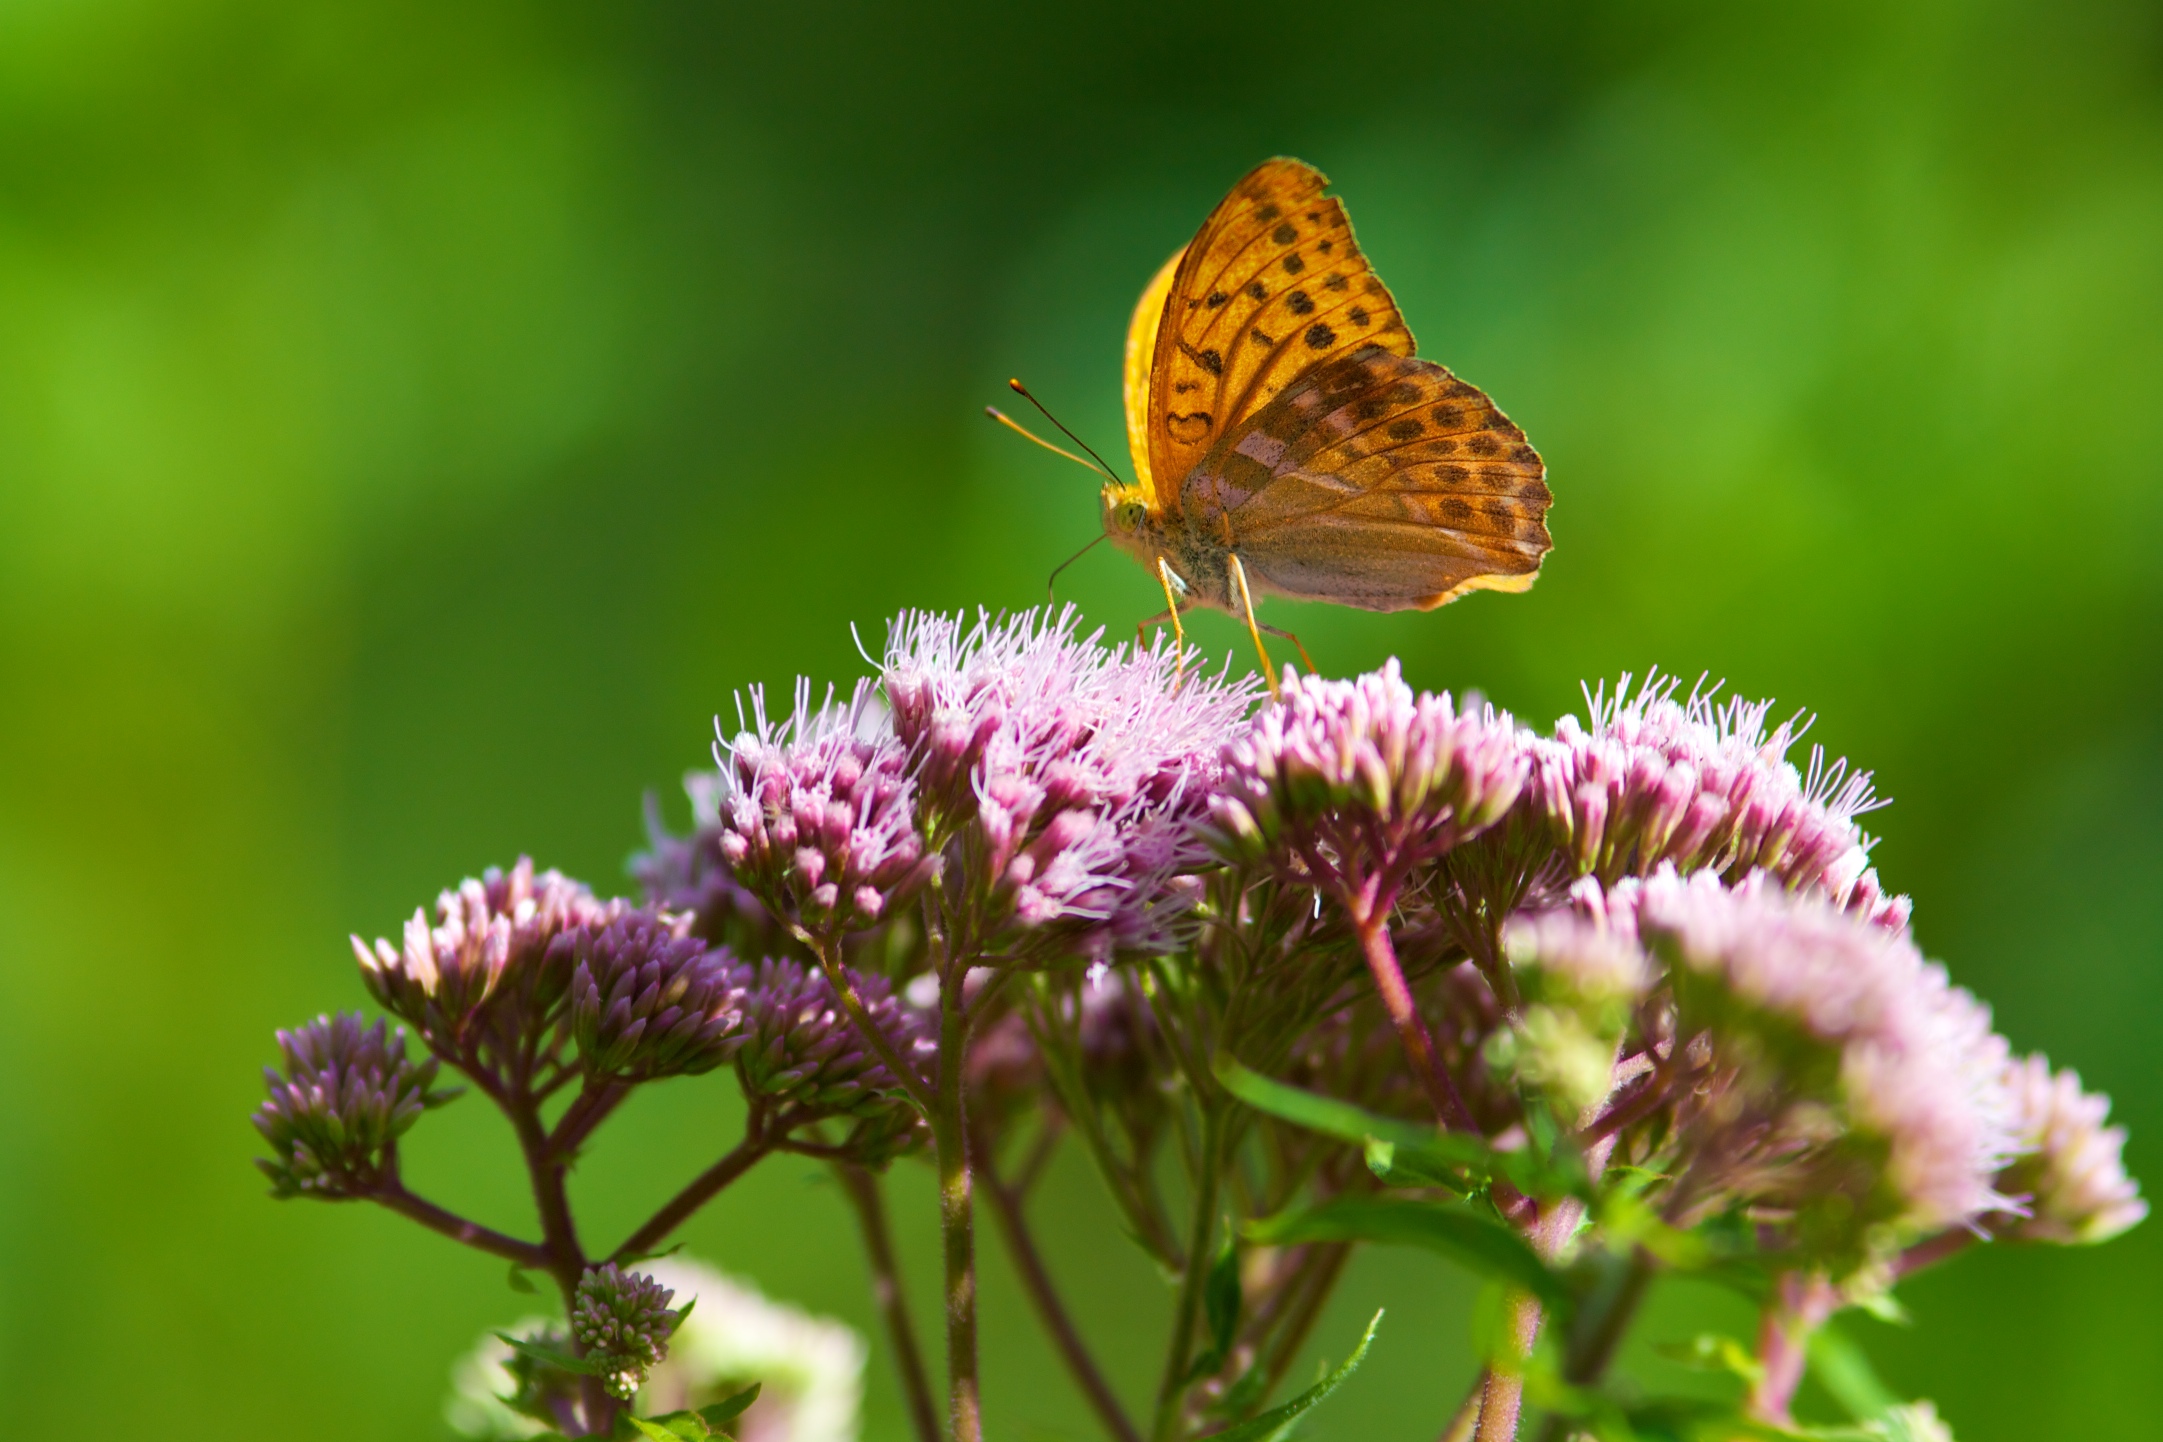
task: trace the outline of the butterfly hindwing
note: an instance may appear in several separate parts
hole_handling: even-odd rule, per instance
[[[1550,501],[1540,456],[1482,392],[1436,364],[1370,347],[1311,368],[1266,407],[1226,433],[1185,480],[1179,504],[1189,518],[1221,514],[1226,537],[1266,590],[1384,610],[1432,607],[1472,589],[1524,589],[1552,544],[1543,521]]]
[[[1279,158],[1266,162],[1239,182],[1181,254],[1162,303],[1153,344],[1148,347],[1147,466],[1154,483],[1146,487],[1168,512],[1180,506],[1179,483],[1226,432],[1265,408],[1302,375],[1341,356],[1369,348],[1409,357],[1415,346],[1392,297],[1359,250],[1340,202],[1322,194],[1327,178],[1299,161]]]

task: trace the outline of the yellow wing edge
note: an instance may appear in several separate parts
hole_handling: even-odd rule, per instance
[[[1151,516],[1161,516],[1165,508],[1154,481],[1149,458],[1149,394],[1155,347],[1162,314],[1180,262],[1186,251],[1184,245],[1165,262],[1142,292],[1131,318],[1126,340],[1123,395],[1127,436],[1138,487]]]
[[[1522,593],[1530,589],[1539,577],[1537,564],[1532,571],[1516,574],[1489,574],[1472,577],[1454,587],[1418,601],[1416,608],[1420,610],[1432,610],[1449,603],[1473,591],[1486,590],[1508,593]]]

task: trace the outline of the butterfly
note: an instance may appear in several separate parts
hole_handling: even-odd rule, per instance
[[[1105,533],[1153,572],[1165,590],[1167,611],[1142,625],[1170,622],[1182,644],[1181,613],[1199,604],[1244,618],[1274,689],[1261,631],[1298,641],[1255,617],[1255,600],[1268,594],[1383,611],[1435,608],[1474,590],[1523,591],[1531,586],[1552,543],[1544,521],[1551,500],[1540,455],[1482,391],[1415,353],[1415,344],[1395,301],[1356,243],[1349,220],[1321,172],[1295,159],[1275,157],[1244,176],[1144,289],[1128,330],[1124,382],[1125,419],[1136,482],[1109,479],[1101,491]]]

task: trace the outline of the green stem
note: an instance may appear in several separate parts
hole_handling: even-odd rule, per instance
[[[968,1027],[962,992],[966,967],[948,966],[940,990],[939,1072],[930,1120],[939,1180],[944,1270],[949,1386],[949,1426],[952,1442],[982,1442],[978,1358],[977,1313],[972,1194],[964,1092],[964,1076]]]
[[[1176,1305],[1165,1367],[1160,1383],[1152,1436],[1153,1442],[1175,1442],[1182,1428],[1187,1373],[1191,1365],[1194,1334],[1213,1257],[1212,1242],[1218,1202],[1224,1122],[1222,1105],[1213,1099],[1199,1098],[1203,1114],[1191,1233],[1182,1282]]]

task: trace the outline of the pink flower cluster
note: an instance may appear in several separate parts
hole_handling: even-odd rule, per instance
[[[1078,635],[1076,611],[993,618],[904,613],[890,629],[882,673],[896,731],[922,784],[925,831],[939,844],[954,843],[969,903],[987,932],[1008,925],[1030,930],[1060,925],[1093,951],[1161,945],[1171,920],[1189,898],[1176,879],[1207,864],[1209,855],[1198,834],[1223,746],[1242,728],[1257,691],[1254,681],[1182,671],[1182,658],[1169,647],[1105,647],[1100,634]]]
[[[629,909],[622,900],[598,901],[586,887],[553,870],[536,874],[530,858],[522,857],[508,873],[494,868],[439,895],[435,926],[419,908],[405,926],[401,949],[379,938],[372,949],[357,936],[350,938],[365,985],[380,1004],[415,1025],[432,1049],[453,1054],[462,1051],[488,1021],[488,1013],[508,1007],[521,1015],[506,1019],[514,1030],[543,1016],[569,985],[570,965],[563,940],[574,929],[607,924]]]
[[[1496,823],[1518,799],[1533,765],[1533,738],[1507,715],[1486,707],[1460,710],[1448,695],[1413,694],[1392,658],[1381,670],[1346,682],[1295,676],[1288,680],[1279,703],[1267,708],[1224,751],[1224,779],[1211,807],[1215,833],[1224,849],[1237,856],[1260,857],[1279,845],[1307,854],[1316,840],[1328,843],[1342,870],[1362,855],[1379,864],[1400,866],[1439,856]]]
[[[859,682],[848,702],[811,707],[808,683],[799,682],[793,716],[777,725],[766,714],[763,691],[752,691],[753,725],[715,748],[729,792],[721,808],[720,853],[730,868],[784,918],[810,932],[831,935],[877,922],[891,905],[934,875],[937,863],[915,831],[913,780],[905,750],[893,735],[871,683]]]
[[[1813,888],[1895,929],[1905,925],[1907,902],[1884,897],[1866,859],[1871,842],[1855,819],[1878,806],[1868,772],[1851,772],[1843,760],[1827,764],[1821,750],[1813,747],[1807,772],[1786,759],[1802,733],[1792,721],[1766,726],[1772,702],[1719,701],[1703,690],[1678,701],[1676,679],[1652,676],[1633,694],[1626,674],[1610,698],[1603,687],[1587,693],[1589,726],[1566,716],[1539,748],[1533,800],[1576,872],[1610,882],[1626,875],[1647,876],[1664,863],[1684,872],[1711,869],[1733,880],[1762,869],[1792,888]]]

